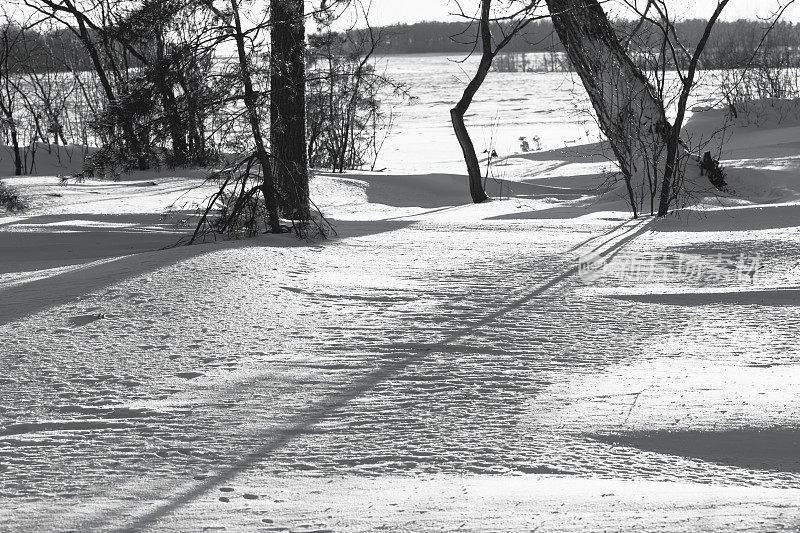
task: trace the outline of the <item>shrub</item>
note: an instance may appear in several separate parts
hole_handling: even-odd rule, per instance
[[[4,209],[7,212],[18,212],[26,210],[29,207],[26,199],[20,195],[16,188],[10,186],[1,181],[0,182],[0,208]]]

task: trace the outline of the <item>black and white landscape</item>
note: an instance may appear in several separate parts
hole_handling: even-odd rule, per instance
[[[0,531],[770,531],[800,528],[800,32],[790,3],[766,5],[748,21],[727,2],[551,0],[539,2],[468,0],[449,3],[450,24],[366,25],[390,4],[285,0],[24,0],[4,4],[0,55]]]

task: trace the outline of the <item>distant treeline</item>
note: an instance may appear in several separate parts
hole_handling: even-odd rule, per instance
[[[768,30],[764,21],[747,20],[741,19],[734,21],[720,21],[716,22],[701,58],[701,69],[727,69],[768,66],[779,68],[800,66],[800,25],[780,20],[775,26]],[[677,23],[675,29],[681,43],[689,50],[693,50],[701,38],[707,22],[698,18]],[[641,58],[660,48],[660,42],[655,34],[645,32],[637,35],[633,42],[634,54],[638,51]],[[620,34],[624,35],[632,31],[633,22],[616,22],[621,29]],[[677,60],[681,68],[687,68],[688,58],[685,54],[679,56]]]
[[[422,53],[467,54],[474,48],[477,28],[460,22],[422,22],[414,24],[406,24],[374,29],[382,34],[379,51],[384,54],[409,54]],[[732,68],[744,66],[750,59],[766,31],[764,22],[753,20],[717,21],[704,54],[703,67],[708,68]],[[563,48],[551,22],[547,19],[531,23],[504,48],[503,52],[511,54],[539,52],[562,52]],[[770,32],[762,47],[761,54],[787,54],[794,57],[800,49],[800,25],[781,21]],[[677,23],[675,28],[682,44],[691,50],[702,37],[706,22],[697,18]],[[657,49],[659,36],[644,26],[633,41],[633,46],[641,51]],[[615,24],[621,37],[626,36],[635,28],[636,23],[628,20],[617,20]],[[480,52],[480,44],[476,51]]]
[[[396,25],[374,29],[384,35],[379,48],[380,52],[387,54],[447,53],[467,53],[473,49],[477,31],[477,25],[469,27],[463,22],[419,22],[421,23]],[[532,22],[505,47],[504,51],[513,53],[522,52],[559,51],[563,50],[550,20]]]
[[[11,70],[21,69],[39,71],[87,70],[91,68],[91,62],[82,44],[75,35],[65,30],[42,33],[32,30],[26,30],[24,39],[13,39],[19,28],[13,25],[6,25],[2,30],[10,35],[11,50],[5,50],[3,59]],[[474,49],[480,53],[480,43],[475,49],[476,25],[469,26],[461,22],[421,22],[373,29],[382,36],[377,52],[384,54],[412,54],[421,53],[466,54]],[[702,67],[707,68],[735,68],[747,65],[766,30],[762,20],[717,21],[704,53]],[[503,54],[515,54],[541,52],[562,52],[563,48],[551,22],[545,19],[531,23],[503,49]],[[774,26],[762,46],[760,56],[782,54],[793,67],[800,62],[800,25],[782,21]],[[676,32],[683,44],[690,50],[701,38],[706,22],[698,18],[676,23]],[[640,51],[653,50],[659,47],[658,35],[640,29],[632,45]],[[627,36],[637,24],[627,20],[616,20],[620,36]]]
[[[11,72],[24,72],[83,71],[91,68],[91,62],[84,46],[74,34],[66,30],[58,30],[46,32],[40,32],[35,29],[27,29],[23,31],[20,27],[12,23],[7,23],[0,27],[0,33],[2,37],[0,47],[0,62],[3,68]]]

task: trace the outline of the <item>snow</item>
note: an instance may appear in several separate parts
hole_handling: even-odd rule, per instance
[[[32,210],[0,218],[0,531],[89,530],[473,530],[768,530],[797,527],[800,496],[798,416],[800,293],[800,181],[796,123],[735,124],[721,158],[735,192],[717,197],[707,191],[674,218],[629,220],[622,195],[601,183],[611,167],[595,138],[501,158],[488,182],[493,201],[471,205],[463,171],[447,150],[432,142],[417,154],[388,155],[386,172],[316,173],[311,193],[338,231],[328,240],[301,241],[287,235],[173,247],[187,231],[180,208],[165,219],[170,204],[189,206],[209,191],[198,187],[201,171],[134,173],[117,182],[93,180],[59,186],[57,165],[39,153],[42,175],[2,178],[31,197]],[[398,117],[398,147],[409,132],[421,143],[445,133],[433,111],[447,102]],[[698,135],[715,131],[724,111],[695,112],[687,128]],[[566,96],[555,91],[549,104],[556,123]]]

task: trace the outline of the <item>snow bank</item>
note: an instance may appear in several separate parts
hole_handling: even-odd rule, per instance
[[[697,109],[684,127],[684,137],[692,149],[700,153],[709,151],[714,155],[720,154],[720,159],[724,168],[731,195],[721,198],[710,198],[699,203],[698,207],[704,209],[722,206],[788,202],[800,199],[800,100],[768,99],[738,104],[736,117],[732,115],[730,109]]]

